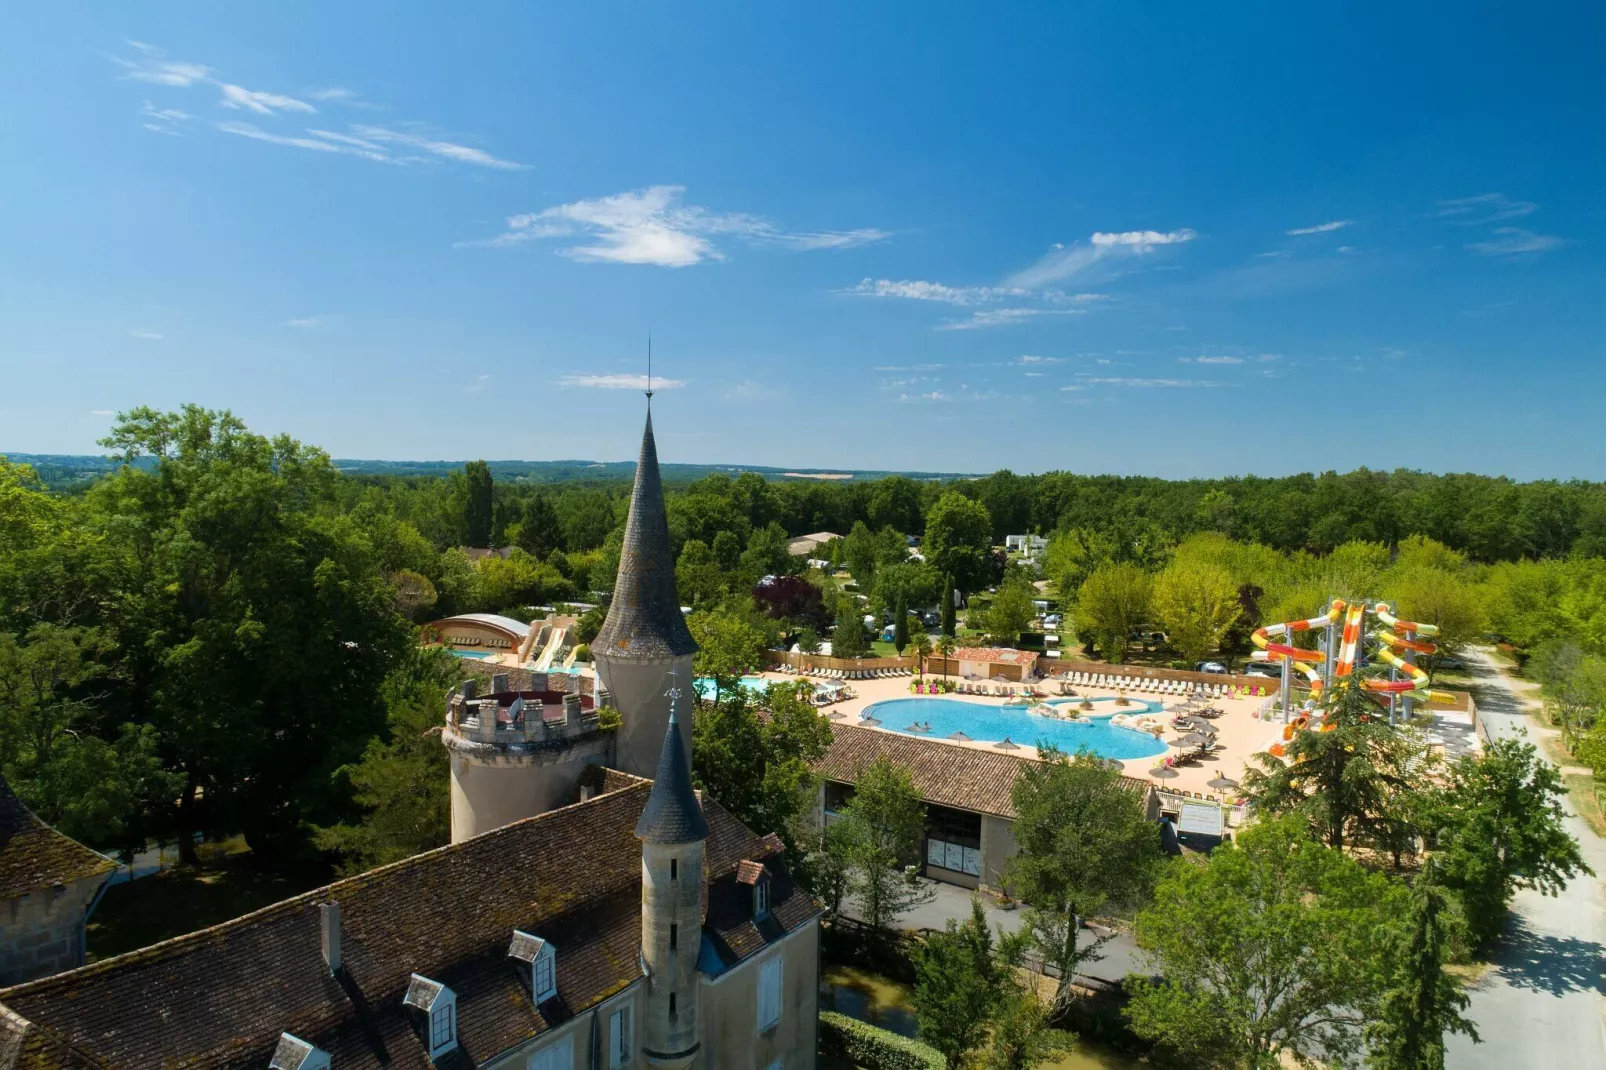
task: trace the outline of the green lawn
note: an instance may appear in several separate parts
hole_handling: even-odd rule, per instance
[[[181,867],[112,887],[106,893],[87,926],[88,960],[92,962],[225,921],[330,882],[333,875],[326,866],[307,866],[270,870],[260,867],[248,851],[192,867]]]

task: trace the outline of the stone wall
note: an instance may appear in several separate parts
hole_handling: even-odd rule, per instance
[[[84,936],[85,913],[108,875],[102,874],[66,885],[38,891],[0,903],[0,988],[46,976],[83,965],[85,957]]]

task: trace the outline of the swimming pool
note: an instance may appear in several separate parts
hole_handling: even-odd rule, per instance
[[[975,740],[993,742],[1006,738],[1029,748],[1043,741],[1071,754],[1084,747],[1101,756],[1119,759],[1134,759],[1160,755],[1168,749],[1166,743],[1142,731],[1111,725],[1108,718],[1116,713],[1137,714],[1163,712],[1162,703],[1131,699],[1126,707],[1116,707],[1114,697],[1093,698],[1097,712],[1084,714],[1082,721],[1061,721],[1030,712],[1023,706],[995,706],[937,697],[913,697],[879,702],[867,707],[863,714],[880,720],[883,728],[904,734],[941,738],[960,731]],[[930,723],[931,732],[909,732],[907,726],[916,723]],[[1053,705],[1077,704],[1082,700],[1072,698],[1049,701]]]
[[[741,678],[741,686],[746,690],[755,694],[766,694],[770,682],[759,676],[745,676]],[[713,699],[715,692],[715,681],[711,678],[696,678],[695,685],[698,696],[704,699]]]
[[[454,649],[452,651],[457,657],[476,660],[485,660],[495,658],[500,656],[500,652],[488,651],[477,651]]]

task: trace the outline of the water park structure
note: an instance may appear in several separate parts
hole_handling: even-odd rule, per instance
[[[1286,722],[1292,714],[1293,670],[1298,670],[1310,683],[1310,694],[1304,708],[1311,710],[1334,681],[1358,674],[1371,659],[1388,666],[1388,676],[1364,679],[1360,686],[1387,701],[1390,724],[1411,718],[1414,702],[1451,701],[1453,696],[1437,694],[1428,687],[1428,676],[1416,663],[1417,656],[1437,653],[1436,645],[1425,640],[1437,635],[1437,626],[1398,619],[1387,602],[1349,602],[1334,598],[1320,615],[1303,620],[1265,625],[1252,633],[1251,639],[1258,648],[1251,656],[1254,661],[1281,661],[1283,670],[1279,704]],[[1294,637],[1305,632],[1321,632],[1315,648],[1295,647]]]

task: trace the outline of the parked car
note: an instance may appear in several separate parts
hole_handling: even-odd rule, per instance
[[[1222,663],[1214,661],[1200,661],[1196,666],[1194,671],[1203,673],[1218,674],[1227,674],[1228,670]]]
[[[1057,613],[1049,614],[1043,618],[1045,626],[1051,628],[1056,628],[1060,626],[1062,622],[1062,615]]]
[[[1246,675],[1253,675],[1266,677],[1274,679],[1281,679],[1282,673],[1282,668],[1280,664],[1268,662],[1250,662],[1244,670]]]
[[[1462,670],[1466,668],[1466,661],[1457,657],[1447,656],[1438,659],[1436,664],[1438,669],[1451,670]]]

